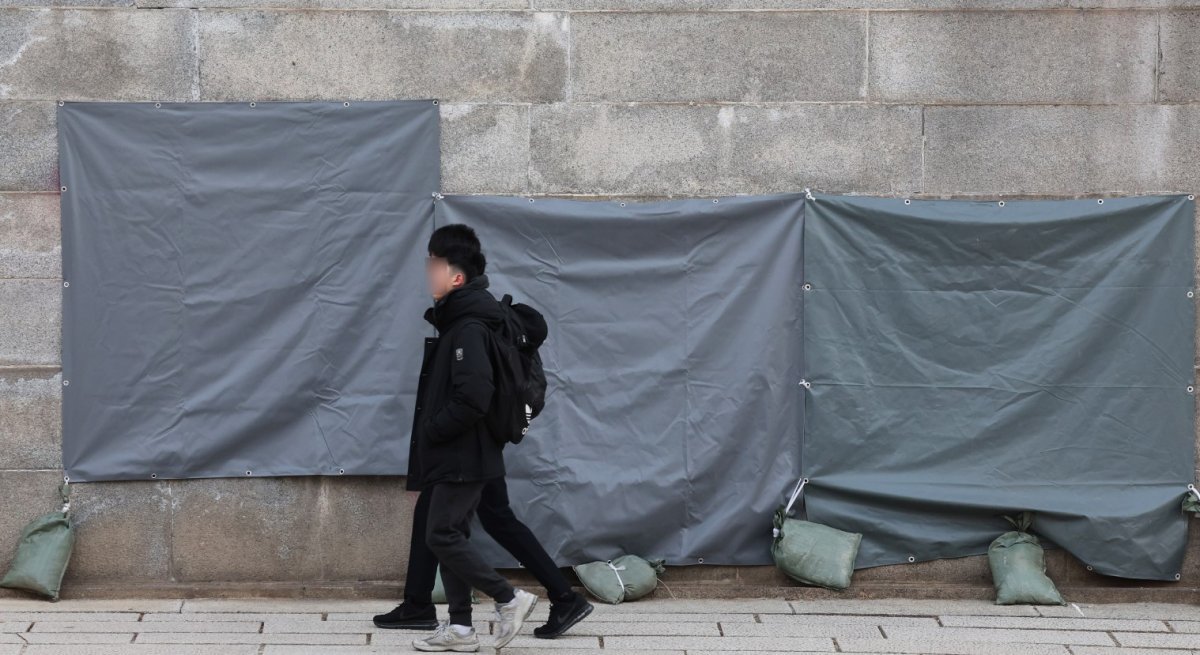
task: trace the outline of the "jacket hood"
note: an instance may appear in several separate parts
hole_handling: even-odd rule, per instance
[[[440,333],[444,332],[453,324],[466,318],[477,318],[494,328],[503,322],[503,311],[498,301],[488,289],[489,283],[487,275],[479,275],[462,286],[452,291],[437,302],[425,312],[425,319],[437,328]]]

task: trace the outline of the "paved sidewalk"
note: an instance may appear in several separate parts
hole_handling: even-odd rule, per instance
[[[562,653],[568,655],[638,653],[708,655],[724,652],[845,652],[872,653],[1104,655],[1200,653],[1200,606],[1161,604],[1086,604],[1063,606],[996,606],[984,601],[873,600],[790,601],[771,599],[719,600],[649,600],[611,606],[597,604],[595,612],[568,635],[553,641],[535,639],[530,632],[545,619],[547,606],[543,598],[522,635],[501,652],[508,655]],[[419,632],[379,630],[372,626],[371,615],[392,608],[387,601],[241,600],[85,600],[48,603],[0,597],[0,655],[340,655],[412,652],[410,642]],[[484,653],[493,653],[489,602],[477,605],[476,617]]]

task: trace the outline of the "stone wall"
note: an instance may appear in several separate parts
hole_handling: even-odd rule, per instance
[[[138,0],[0,0],[0,566],[6,564],[21,524],[53,505],[60,464],[60,252],[55,113],[57,99],[131,101],[440,98],[444,192],[548,194],[632,199],[802,190],[912,196],[1052,197],[1200,190],[1200,0]],[[402,576],[412,504],[398,479],[305,478],[171,481],[80,485],[75,492],[81,540],[69,576],[68,595],[174,594],[393,595]],[[977,557],[859,571],[854,593],[990,597],[986,560]],[[1062,552],[1050,553],[1051,574],[1077,599],[1193,598],[1200,579],[1200,548],[1195,539],[1180,583],[1127,583],[1094,575]],[[740,595],[777,591],[788,583],[771,568],[695,567],[670,571],[674,593]]]

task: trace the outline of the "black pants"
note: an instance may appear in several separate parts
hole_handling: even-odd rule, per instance
[[[573,594],[569,582],[526,525],[517,518],[510,507],[505,478],[501,477],[484,482],[477,509],[481,524],[487,533],[520,562],[547,590],[552,601],[567,600]],[[415,510],[408,568],[405,584],[404,601],[418,607],[432,604],[431,594],[435,584],[438,558],[428,546],[426,538],[430,513],[431,489],[427,489],[419,495]],[[461,625],[470,625],[469,588],[466,611],[451,605],[451,620]],[[443,566],[443,578],[447,585],[447,572]],[[458,610],[457,621],[453,614]]]

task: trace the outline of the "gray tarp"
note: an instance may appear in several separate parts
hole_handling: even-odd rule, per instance
[[[856,567],[984,553],[990,541],[1010,527],[999,514],[1034,510],[1034,529],[1105,575],[1173,581],[1180,570],[1188,528],[1179,504],[1193,478],[1194,385],[1193,202],[1182,196],[1052,201],[967,202],[819,196],[805,208],[805,263],[804,354],[808,391],[803,457],[808,518],[838,528],[865,533]]]
[[[432,225],[432,194],[439,188],[439,109],[433,102],[204,103],[67,103],[58,113],[63,235],[63,464],[72,481],[317,474],[403,474],[407,469],[408,439],[421,343],[429,327],[419,318],[428,301],[422,282],[424,246]]]
[[[512,504],[561,566],[631,553],[676,564],[770,564],[770,514],[798,476],[802,403],[800,363],[801,194],[677,200],[621,206],[619,202],[484,196],[448,196],[436,202],[436,224],[465,223],[477,229],[488,258],[492,291],[532,305],[545,315],[551,332],[542,350],[549,386],[546,408],[522,443],[505,450]],[[488,540],[488,555],[497,566],[516,562]]]

